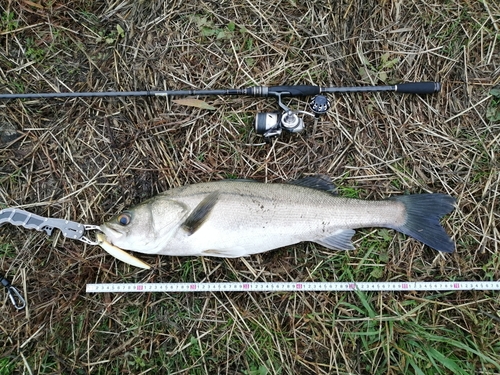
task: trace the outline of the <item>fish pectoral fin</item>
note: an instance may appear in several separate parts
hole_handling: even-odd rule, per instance
[[[190,236],[197,231],[203,224],[206,220],[210,214],[213,208],[217,202],[219,197],[219,192],[215,191],[206,196],[195,208],[189,215],[186,219],[182,225],[182,228],[188,232]]]
[[[356,231],[352,229],[340,229],[328,237],[318,240],[313,241],[323,246],[333,250],[353,250],[354,248],[352,242],[352,238]]]

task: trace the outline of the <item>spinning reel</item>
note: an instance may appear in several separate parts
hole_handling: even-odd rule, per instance
[[[277,112],[257,113],[255,120],[255,130],[257,134],[263,135],[267,142],[273,137],[279,136],[283,130],[293,133],[298,133],[303,131],[305,127],[303,118],[298,115],[305,115],[313,117],[317,119],[322,115],[326,113],[330,107],[330,101],[326,96],[320,95],[315,95],[309,103],[309,107],[312,112],[302,111],[293,111],[282,103],[281,95],[277,95],[278,99],[278,104],[283,110],[283,112]]]

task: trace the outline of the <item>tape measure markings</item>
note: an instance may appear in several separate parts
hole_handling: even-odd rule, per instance
[[[86,293],[116,292],[121,293],[140,292],[208,292],[268,292],[325,291],[333,291],[342,292],[359,290],[364,291],[443,291],[500,290],[500,281],[455,281],[451,282],[213,282],[191,283],[117,283],[87,284]]]

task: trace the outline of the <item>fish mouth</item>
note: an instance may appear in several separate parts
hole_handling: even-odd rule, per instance
[[[99,246],[111,255],[120,260],[130,265],[144,269],[149,269],[152,267],[120,248],[111,244],[108,240],[106,235],[99,233],[97,236]]]
[[[100,226],[100,230],[105,234],[107,240],[110,244],[115,245],[118,240],[124,236],[124,233],[115,229],[107,224],[104,224]]]

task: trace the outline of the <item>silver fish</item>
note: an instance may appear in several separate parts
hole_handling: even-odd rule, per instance
[[[324,176],[314,176],[284,184],[276,183],[268,184],[245,180],[227,180],[189,185],[169,190],[117,215],[100,227],[110,242],[119,248],[149,254],[160,254],[178,256],[200,256],[239,257],[259,253],[305,241],[311,241],[331,249],[346,250],[354,248],[351,240],[356,228],[373,227],[391,228],[414,238],[439,251],[453,252],[455,245],[439,222],[440,218],[454,209],[455,198],[444,194],[424,194],[396,196],[384,200],[372,201],[340,197],[332,193],[334,187],[329,178]]]

